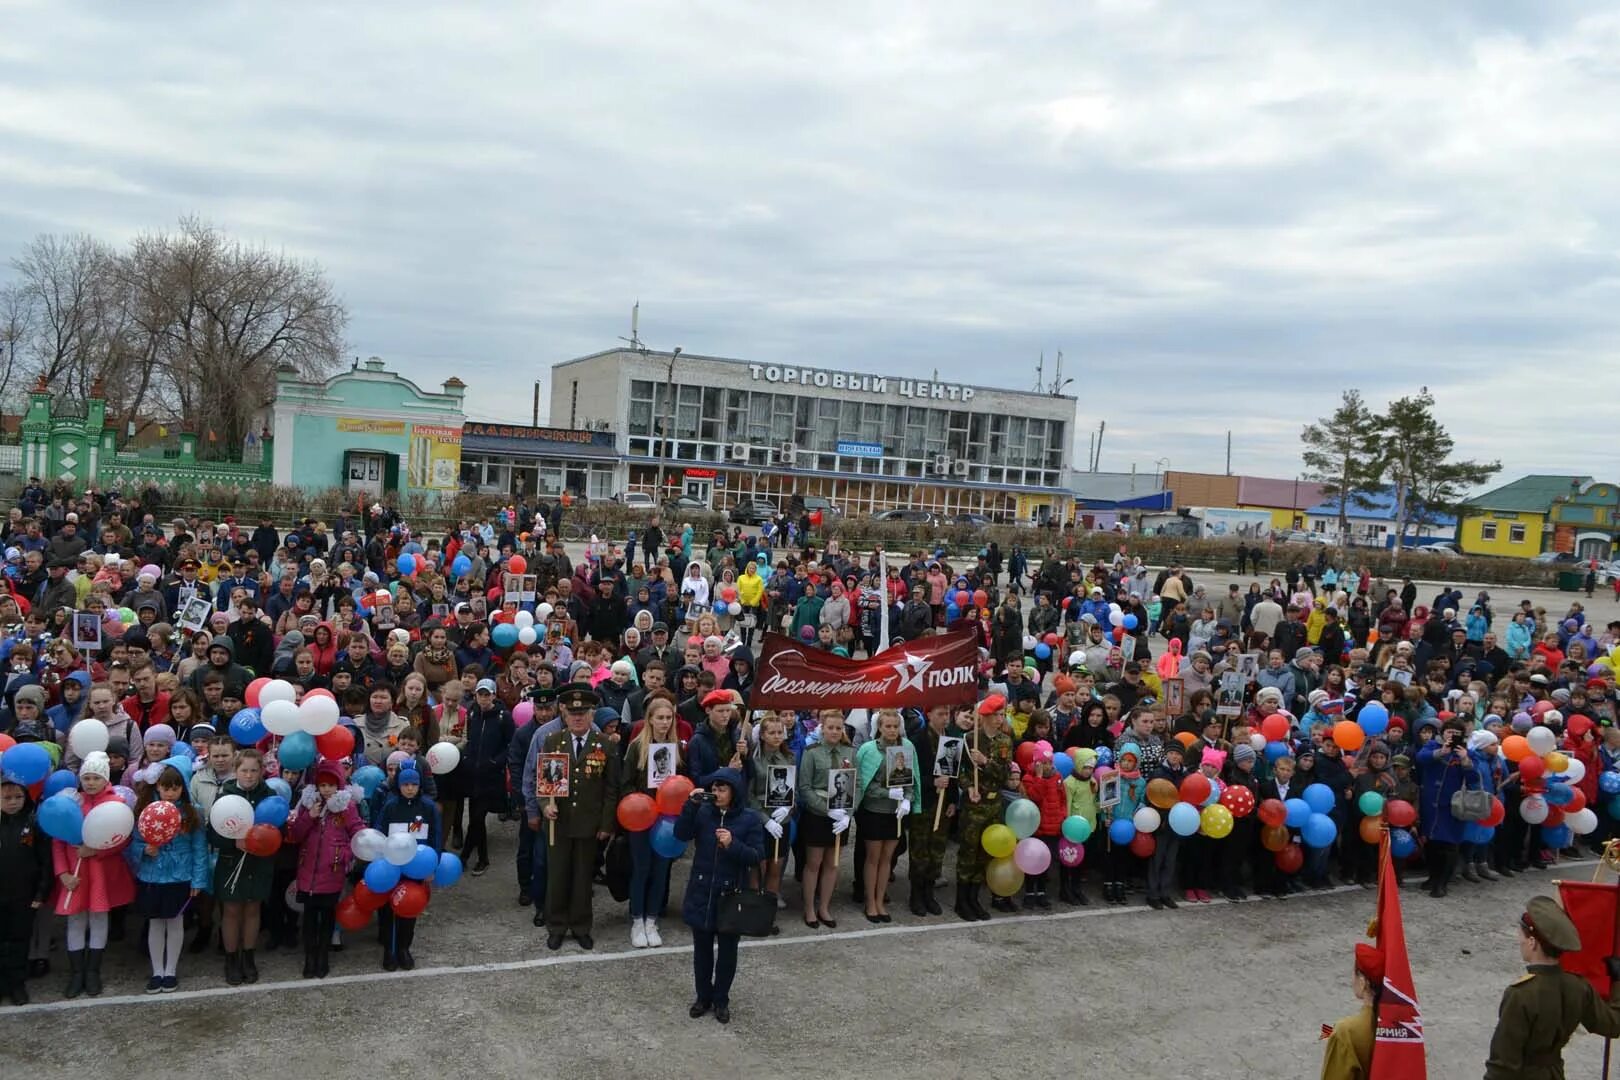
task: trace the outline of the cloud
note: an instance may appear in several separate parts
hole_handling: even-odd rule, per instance
[[[1235,470],[1288,476],[1298,469],[1298,430],[1355,385],[1375,404],[1429,384],[1464,453],[1503,460],[1505,473],[1594,469],[1567,433],[1582,404],[1618,393],[1615,218],[1618,16],[1553,7],[1436,9],[1429,5],[1179,5],[1136,0],[992,7],[955,0],[875,6],[834,2],[803,13],[738,3],[557,5],[395,3],[383,19],[364,6],[130,5],[93,9],[3,1],[9,32],[0,46],[0,260],[42,231],[88,231],[115,242],[197,212],[240,237],[321,261],[351,306],[351,344],[429,385],[459,374],[474,416],[518,420],[549,364],[614,344],[639,298],[644,339],[697,352],[1032,386],[1036,356],[1062,349],[1078,387],[1077,442],[1107,418],[1104,468],[1220,468],[1231,429]]]

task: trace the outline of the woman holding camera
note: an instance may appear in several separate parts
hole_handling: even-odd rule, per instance
[[[1430,877],[1424,884],[1433,898],[1446,897],[1448,884],[1456,870],[1466,823],[1452,814],[1452,797],[1466,786],[1480,787],[1478,778],[1485,764],[1484,755],[1466,746],[1466,728],[1461,720],[1451,719],[1445,722],[1440,737],[1424,744],[1417,753],[1416,768],[1420,785],[1419,827],[1425,839]]]
[[[741,887],[762,856],[764,832],[759,817],[745,807],[746,786],[740,771],[723,767],[707,778],[708,789],[695,788],[675,823],[675,836],[683,842],[696,841],[681,915],[692,931],[695,997],[688,1014],[696,1020],[712,1008],[718,1022],[729,1024],[729,993],[737,968],[739,934],[718,932],[718,907],[723,894]]]

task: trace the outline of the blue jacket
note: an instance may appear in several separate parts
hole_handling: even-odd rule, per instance
[[[1506,629],[1504,647],[1511,659],[1525,659],[1533,643],[1531,629],[1528,623],[1518,622],[1511,622]]]
[[[739,887],[762,858],[764,831],[760,815],[745,806],[747,788],[740,773],[736,769],[722,768],[713,775],[710,782],[729,784],[733,793],[733,807],[723,812],[713,803],[690,800],[684,805],[674,827],[676,837],[684,842],[695,841],[692,863],[682,907],[682,919],[694,929],[714,933],[719,900],[722,894]],[[730,845],[722,850],[715,836],[716,829],[724,827],[733,834]]]
[[[1482,771],[1487,765],[1482,755],[1475,751],[1467,751],[1468,760],[1466,764],[1459,763],[1441,752],[1441,743],[1436,739],[1425,744],[1418,752],[1415,763],[1420,784],[1419,811],[1420,834],[1433,841],[1447,843],[1462,843],[1465,824],[1453,817],[1450,810],[1452,796],[1463,787],[1466,779],[1469,787],[1489,786],[1480,784]]]
[[[210,884],[212,868],[206,836],[207,826],[205,821],[200,821],[197,827],[177,835],[172,841],[159,847],[156,855],[147,855],[144,842],[136,835],[127,848],[136,877],[139,881],[155,884],[186,882],[197,891],[208,891]]]

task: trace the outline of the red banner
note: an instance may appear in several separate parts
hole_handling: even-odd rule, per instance
[[[926,708],[943,704],[971,704],[978,699],[978,645],[972,629],[926,637],[885,650],[866,660],[847,659],[778,634],[767,634],[748,703],[752,709],[889,708]]]
[[[1587,979],[1602,997],[1607,998],[1611,986],[1606,967],[1606,958],[1620,953],[1620,920],[1617,916],[1617,902],[1620,898],[1620,885],[1559,880],[1560,899],[1566,912],[1576,927],[1581,940],[1581,949],[1564,953],[1558,958],[1564,970]]]
[[[1423,1025],[1407,952],[1398,890],[1387,831],[1381,846],[1375,944],[1383,955],[1385,967],[1384,981],[1375,1019],[1375,1041],[1369,1072],[1370,1080],[1426,1080],[1426,1063]]]

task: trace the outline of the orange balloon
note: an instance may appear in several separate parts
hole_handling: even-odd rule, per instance
[[[1505,758],[1511,762],[1517,763],[1531,752],[1528,743],[1524,736],[1517,734],[1507,735],[1501,742],[1501,749]]]
[[[1179,800],[1178,792],[1174,783],[1168,779],[1157,778],[1148,782],[1146,793],[1148,801],[1154,806],[1162,810],[1171,809]]]
[[[508,572],[516,574],[522,574],[526,572],[527,568],[527,564],[526,560],[523,556],[513,554],[507,561],[507,568]]]
[[[678,815],[695,786],[687,777],[676,775],[665,780],[657,789],[656,800],[658,812],[665,815]]]
[[[1175,735],[1176,740],[1185,748],[1190,747],[1193,743],[1197,741],[1197,736],[1190,732],[1183,731]]]
[[[1380,816],[1367,816],[1362,818],[1359,828],[1361,839],[1368,844],[1380,844],[1384,828],[1384,824]]]
[[[1375,644],[1379,639],[1379,632],[1376,627],[1368,629],[1368,645]]]
[[[1364,732],[1356,722],[1351,720],[1343,720],[1336,723],[1332,730],[1333,741],[1343,750],[1347,752],[1354,752],[1360,749],[1364,742],[1366,737]]]
[[[1262,826],[1261,833],[1262,846],[1268,851],[1275,852],[1283,850],[1289,843],[1289,831],[1286,826]]]

